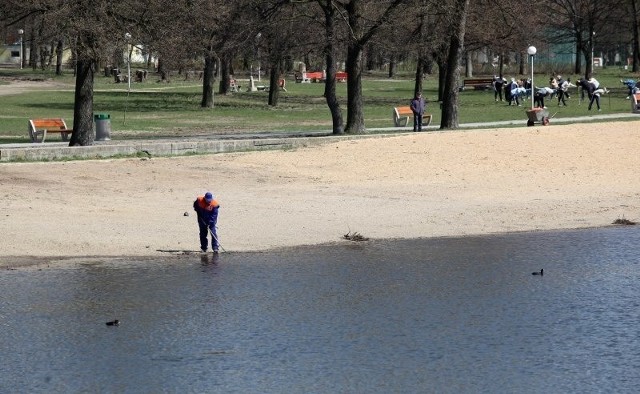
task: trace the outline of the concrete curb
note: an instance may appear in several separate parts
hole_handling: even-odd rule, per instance
[[[369,128],[368,130],[377,134],[341,135],[332,135],[330,131],[323,131],[293,134],[279,133],[264,133],[229,135],[210,135],[180,139],[108,141],[97,141],[91,146],[69,147],[67,142],[49,142],[42,144],[24,143],[0,145],[0,162],[41,161],[87,159],[100,159],[123,156],[177,156],[182,155],[290,149],[340,141],[367,138],[383,138],[413,133],[411,127],[391,127],[387,128]],[[552,119],[552,123],[578,123],[620,120],[630,118],[640,119],[640,115],[631,113],[625,114],[616,113],[569,118]],[[521,120],[517,120],[483,123],[460,124],[459,129],[440,131],[438,126],[428,126],[427,132],[454,132],[474,128],[498,128],[507,126],[526,127],[526,118]]]
[[[122,156],[141,156],[145,157],[160,156],[175,156],[195,154],[203,154],[235,152],[290,149],[359,138],[376,138],[394,136],[399,134],[352,135],[334,136],[298,137],[244,139],[215,140],[211,139],[179,141],[133,141],[129,143],[114,143],[85,146],[70,147],[65,143],[47,143],[46,145],[18,144],[8,147],[0,147],[0,162],[37,161],[87,159],[99,159]]]

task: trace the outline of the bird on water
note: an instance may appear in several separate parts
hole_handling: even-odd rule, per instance
[[[118,319],[115,319],[115,320],[107,322],[106,323],[107,326],[119,326],[120,323]]]
[[[532,273],[532,275],[543,275],[543,270],[542,268],[539,272],[537,271]]]

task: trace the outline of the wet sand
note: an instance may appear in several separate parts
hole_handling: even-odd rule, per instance
[[[198,230],[192,204],[196,196],[212,190],[221,205],[218,234],[224,251],[253,251],[310,244],[346,242],[341,236],[354,231],[371,238],[414,238],[608,226],[617,218],[640,220],[640,131],[640,121],[404,134],[388,138],[354,140],[295,150],[238,153],[166,158],[34,163],[10,163],[0,165],[0,232],[2,239],[0,265],[9,266],[22,262],[50,260],[56,256],[165,256],[161,250],[199,250]]]

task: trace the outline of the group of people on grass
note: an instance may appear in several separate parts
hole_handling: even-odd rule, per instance
[[[599,81],[592,77],[588,79],[582,78],[577,79],[577,85],[572,83],[570,78],[565,79],[560,75],[549,78],[549,86],[541,87],[536,87],[533,95],[534,107],[545,108],[545,99],[557,99],[558,106],[567,106],[567,101],[570,97],[569,88],[574,87],[580,87],[583,101],[586,92],[589,99],[588,111],[592,109],[594,102],[599,112],[601,110],[600,101],[600,96],[610,91],[605,87],[601,89]],[[521,106],[521,100],[530,97],[532,89],[531,80],[511,78],[510,82],[501,76],[494,76],[493,81],[494,98],[496,102],[503,101],[503,92],[508,105]],[[410,104],[414,117],[413,131],[422,131],[422,121],[426,107],[426,103],[420,91],[416,93]],[[640,81],[628,80],[620,80],[629,90],[629,99],[632,94],[640,93]]]
[[[582,97],[584,100],[584,94],[588,93],[589,103],[588,110],[591,110],[594,103],[596,104],[598,111],[600,111],[600,95],[610,92],[608,89],[600,87],[600,83],[594,78],[586,79],[582,78],[578,79],[577,84],[573,84],[569,78],[565,80],[561,75],[549,78],[549,85],[542,87],[535,87],[533,95],[534,105],[540,108],[545,108],[545,99],[552,99],[557,98],[558,106],[567,106],[567,101],[570,97],[569,90],[570,87],[582,87]],[[493,82],[494,96],[495,102],[502,101],[504,92],[504,100],[510,105],[521,106],[521,100],[525,99],[530,97],[532,91],[531,80],[525,78],[517,80],[512,77],[510,82],[501,76],[494,76]]]
[[[520,106],[520,99],[528,96],[528,92],[530,92],[531,86],[530,80],[522,79],[517,80],[512,77],[509,83],[505,78],[499,76],[494,76],[493,83],[494,95],[495,101],[503,101],[503,92],[504,94],[504,100],[508,102],[508,105],[513,105]]]

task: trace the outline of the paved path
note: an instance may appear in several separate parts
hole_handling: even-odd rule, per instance
[[[265,132],[230,134],[210,134],[197,136],[155,139],[96,141],[94,145],[85,147],[69,147],[68,143],[55,141],[57,135],[43,144],[26,143],[4,144],[0,145],[0,161],[28,161],[101,158],[124,156],[162,156],[213,153],[291,148],[356,138],[381,138],[411,132],[412,127],[390,127],[386,128],[367,128],[371,134],[357,135],[333,135],[330,130],[298,133],[284,132]],[[640,119],[640,115],[630,113],[626,114],[600,114],[596,112],[594,115],[577,117],[552,119],[551,123],[574,123],[597,122],[634,118]],[[460,124],[459,129],[482,128],[496,128],[514,126],[526,127],[527,118],[524,119],[494,122]],[[428,126],[427,131],[439,131],[439,126]],[[447,130],[441,132],[450,132],[456,130]]]

